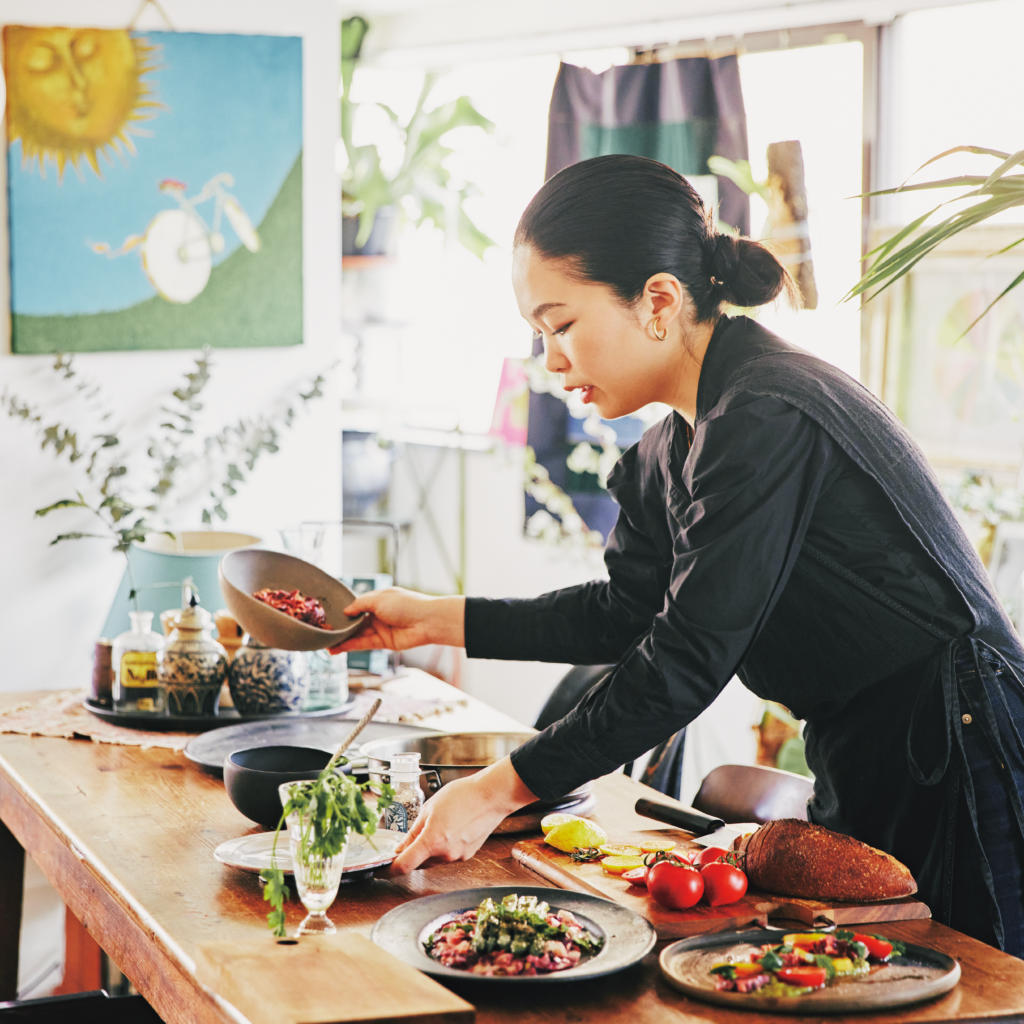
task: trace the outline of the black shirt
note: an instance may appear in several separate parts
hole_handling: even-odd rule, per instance
[[[916,540],[881,487],[811,418],[779,399],[750,394],[727,409],[698,419],[691,449],[684,420],[672,413],[623,456],[608,485],[623,507],[605,555],[610,578],[525,600],[467,600],[466,647],[470,657],[585,663],[622,662],[612,678],[574,714],[513,754],[514,765],[527,786],[541,798],[551,798],[638,757],[697,716],[736,673],[757,694],[783,703],[802,719],[841,712],[852,695],[939,648],[940,641],[896,620],[892,637],[852,606],[843,607],[817,585],[822,567],[805,549],[787,573],[787,554],[793,547],[820,551],[946,632],[959,634],[971,628],[971,614],[950,579]],[[718,336],[709,345],[701,375],[700,390],[722,370]],[[834,659],[841,650],[845,663],[839,673]],[[839,683],[854,668],[857,681]]]

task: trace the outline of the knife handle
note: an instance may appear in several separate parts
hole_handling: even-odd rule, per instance
[[[724,826],[724,820],[705,814],[691,807],[673,806],[643,798],[636,801],[635,812],[640,814],[679,828],[698,836],[708,834]]]

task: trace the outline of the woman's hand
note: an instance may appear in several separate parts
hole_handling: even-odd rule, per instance
[[[398,848],[398,854],[389,871],[391,875],[403,875],[419,867],[438,863],[467,860],[473,856],[499,823],[508,815],[536,799],[519,778],[509,758],[505,758],[471,777],[448,783],[426,801],[406,840]]]
[[[427,644],[438,644],[461,647],[465,645],[464,628],[465,599],[461,596],[447,597],[430,597],[400,588],[390,588],[369,592],[358,598],[345,611],[346,616],[353,617],[365,612],[370,613],[370,617],[358,634],[339,645],[328,650],[333,654],[351,651],[382,649],[399,651]]]

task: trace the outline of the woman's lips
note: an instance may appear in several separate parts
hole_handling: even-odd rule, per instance
[[[593,399],[593,395],[594,385],[574,385],[564,387],[564,390],[571,392],[578,391],[583,404],[590,404]]]

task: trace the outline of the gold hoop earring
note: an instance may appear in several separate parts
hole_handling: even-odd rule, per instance
[[[655,321],[654,323],[653,332],[658,341],[662,341],[666,340],[667,336],[667,328],[662,335],[658,333],[658,326],[660,325],[660,321]]]

